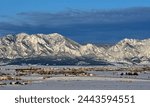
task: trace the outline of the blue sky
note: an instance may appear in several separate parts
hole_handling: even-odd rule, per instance
[[[68,8],[75,9],[83,10],[100,9],[104,9],[121,8],[136,7],[145,6],[149,6],[150,4],[150,0],[0,0],[0,6],[1,14],[9,14],[21,12],[29,12],[33,11],[48,12],[53,12],[67,10]]]
[[[78,42],[87,43],[85,42],[100,43],[114,43],[124,38],[128,38],[143,39],[150,37],[150,0],[0,0],[0,36],[12,33],[14,34],[24,32],[31,34],[36,33],[50,33],[57,32],[62,34]]]

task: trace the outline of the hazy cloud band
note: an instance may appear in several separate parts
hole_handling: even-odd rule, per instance
[[[54,13],[32,12],[24,12],[16,14],[11,21],[0,21],[0,33],[1,35],[11,33],[17,33],[21,32],[32,33],[48,33],[57,32],[71,37],[71,38],[76,40],[80,42],[90,42],[88,41],[95,42],[114,42],[119,40],[125,37],[132,38],[148,38],[150,34],[150,8],[148,7],[145,7],[141,8],[132,8],[116,10],[95,10],[91,11],[69,10],[64,12]]]

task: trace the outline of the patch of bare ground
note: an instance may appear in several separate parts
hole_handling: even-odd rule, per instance
[[[26,79],[26,81],[21,79],[20,77],[13,75],[2,73],[0,71],[0,85],[28,85],[26,84],[31,83],[31,81],[27,81]]]
[[[5,80],[21,80],[21,78],[17,77],[13,77],[6,75],[4,76],[0,76],[0,81]]]
[[[93,76],[93,74],[88,73],[84,72],[88,70],[85,68],[35,68],[31,67],[31,68],[16,69],[17,76],[18,75],[28,75],[32,74],[36,73],[34,74],[47,75],[53,75],[51,74],[57,75],[62,74],[66,76]],[[48,76],[46,77],[42,77],[45,78],[51,78]]]
[[[48,75],[57,75],[62,74],[66,76],[94,76],[94,74],[91,74],[84,71],[130,71],[130,73],[125,73],[126,76],[127,75],[138,75],[138,72],[149,71],[150,71],[150,67],[148,66],[136,66],[130,67],[132,66],[127,67],[123,67],[109,66],[100,66],[98,67],[87,67],[71,68],[67,67],[61,68],[55,68],[51,67],[47,68],[36,68],[32,67],[28,68],[16,69],[15,70],[17,74],[15,75],[20,76],[21,76],[33,74]],[[44,78],[50,78],[48,77],[50,76],[46,77]],[[124,74],[120,74],[123,75],[124,75]]]

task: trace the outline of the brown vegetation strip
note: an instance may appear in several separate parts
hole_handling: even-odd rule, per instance
[[[26,75],[35,73],[43,75],[48,74],[54,74],[55,75],[60,74],[64,74],[66,76],[70,75],[83,76],[91,76],[91,74],[85,72],[86,70],[82,68],[58,68],[60,69],[52,68],[26,68],[24,69],[16,69],[17,74],[20,75],[25,75],[26,73]]]
[[[73,75],[80,73],[85,73],[85,71],[124,71],[139,72],[146,71],[150,71],[150,67],[148,66],[136,66],[130,67],[132,66],[128,67],[124,67],[108,66],[102,66],[98,67],[88,67],[72,68],[67,67],[69,68],[32,68],[34,67],[19,69],[15,69],[17,73],[18,72],[26,73],[30,73],[33,74],[31,73],[46,74],[67,74],[65,73],[71,74],[75,74]]]

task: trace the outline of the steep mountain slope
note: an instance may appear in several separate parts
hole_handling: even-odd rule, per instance
[[[143,61],[148,61],[150,57],[150,46],[149,48],[150,43],[150,39],[142,40],[129,39],[125,39],[121,41],[115,45],[109,48],[106,53],[107,53],[107,60],[110,61],[115,62],[120,61],[124,62],[122,61],[125,61],[133,63],[139,63]]]
[[[65,55],[67,54],[73,56],[80,56],[79,47],[80,49],[80,44],[77,43],[64,37],[61,35],[56,33],[47,35],[41,34],[33,35],[29,35],[24,33],[20,33],[15,36],[11,35],[7,35],[7,36],[0,39],[0,43],[1,47],[0,48],[0,58],[6,58],[10,59],[21,58],[31,57],[44,56],[63,55],[63,54]]]

